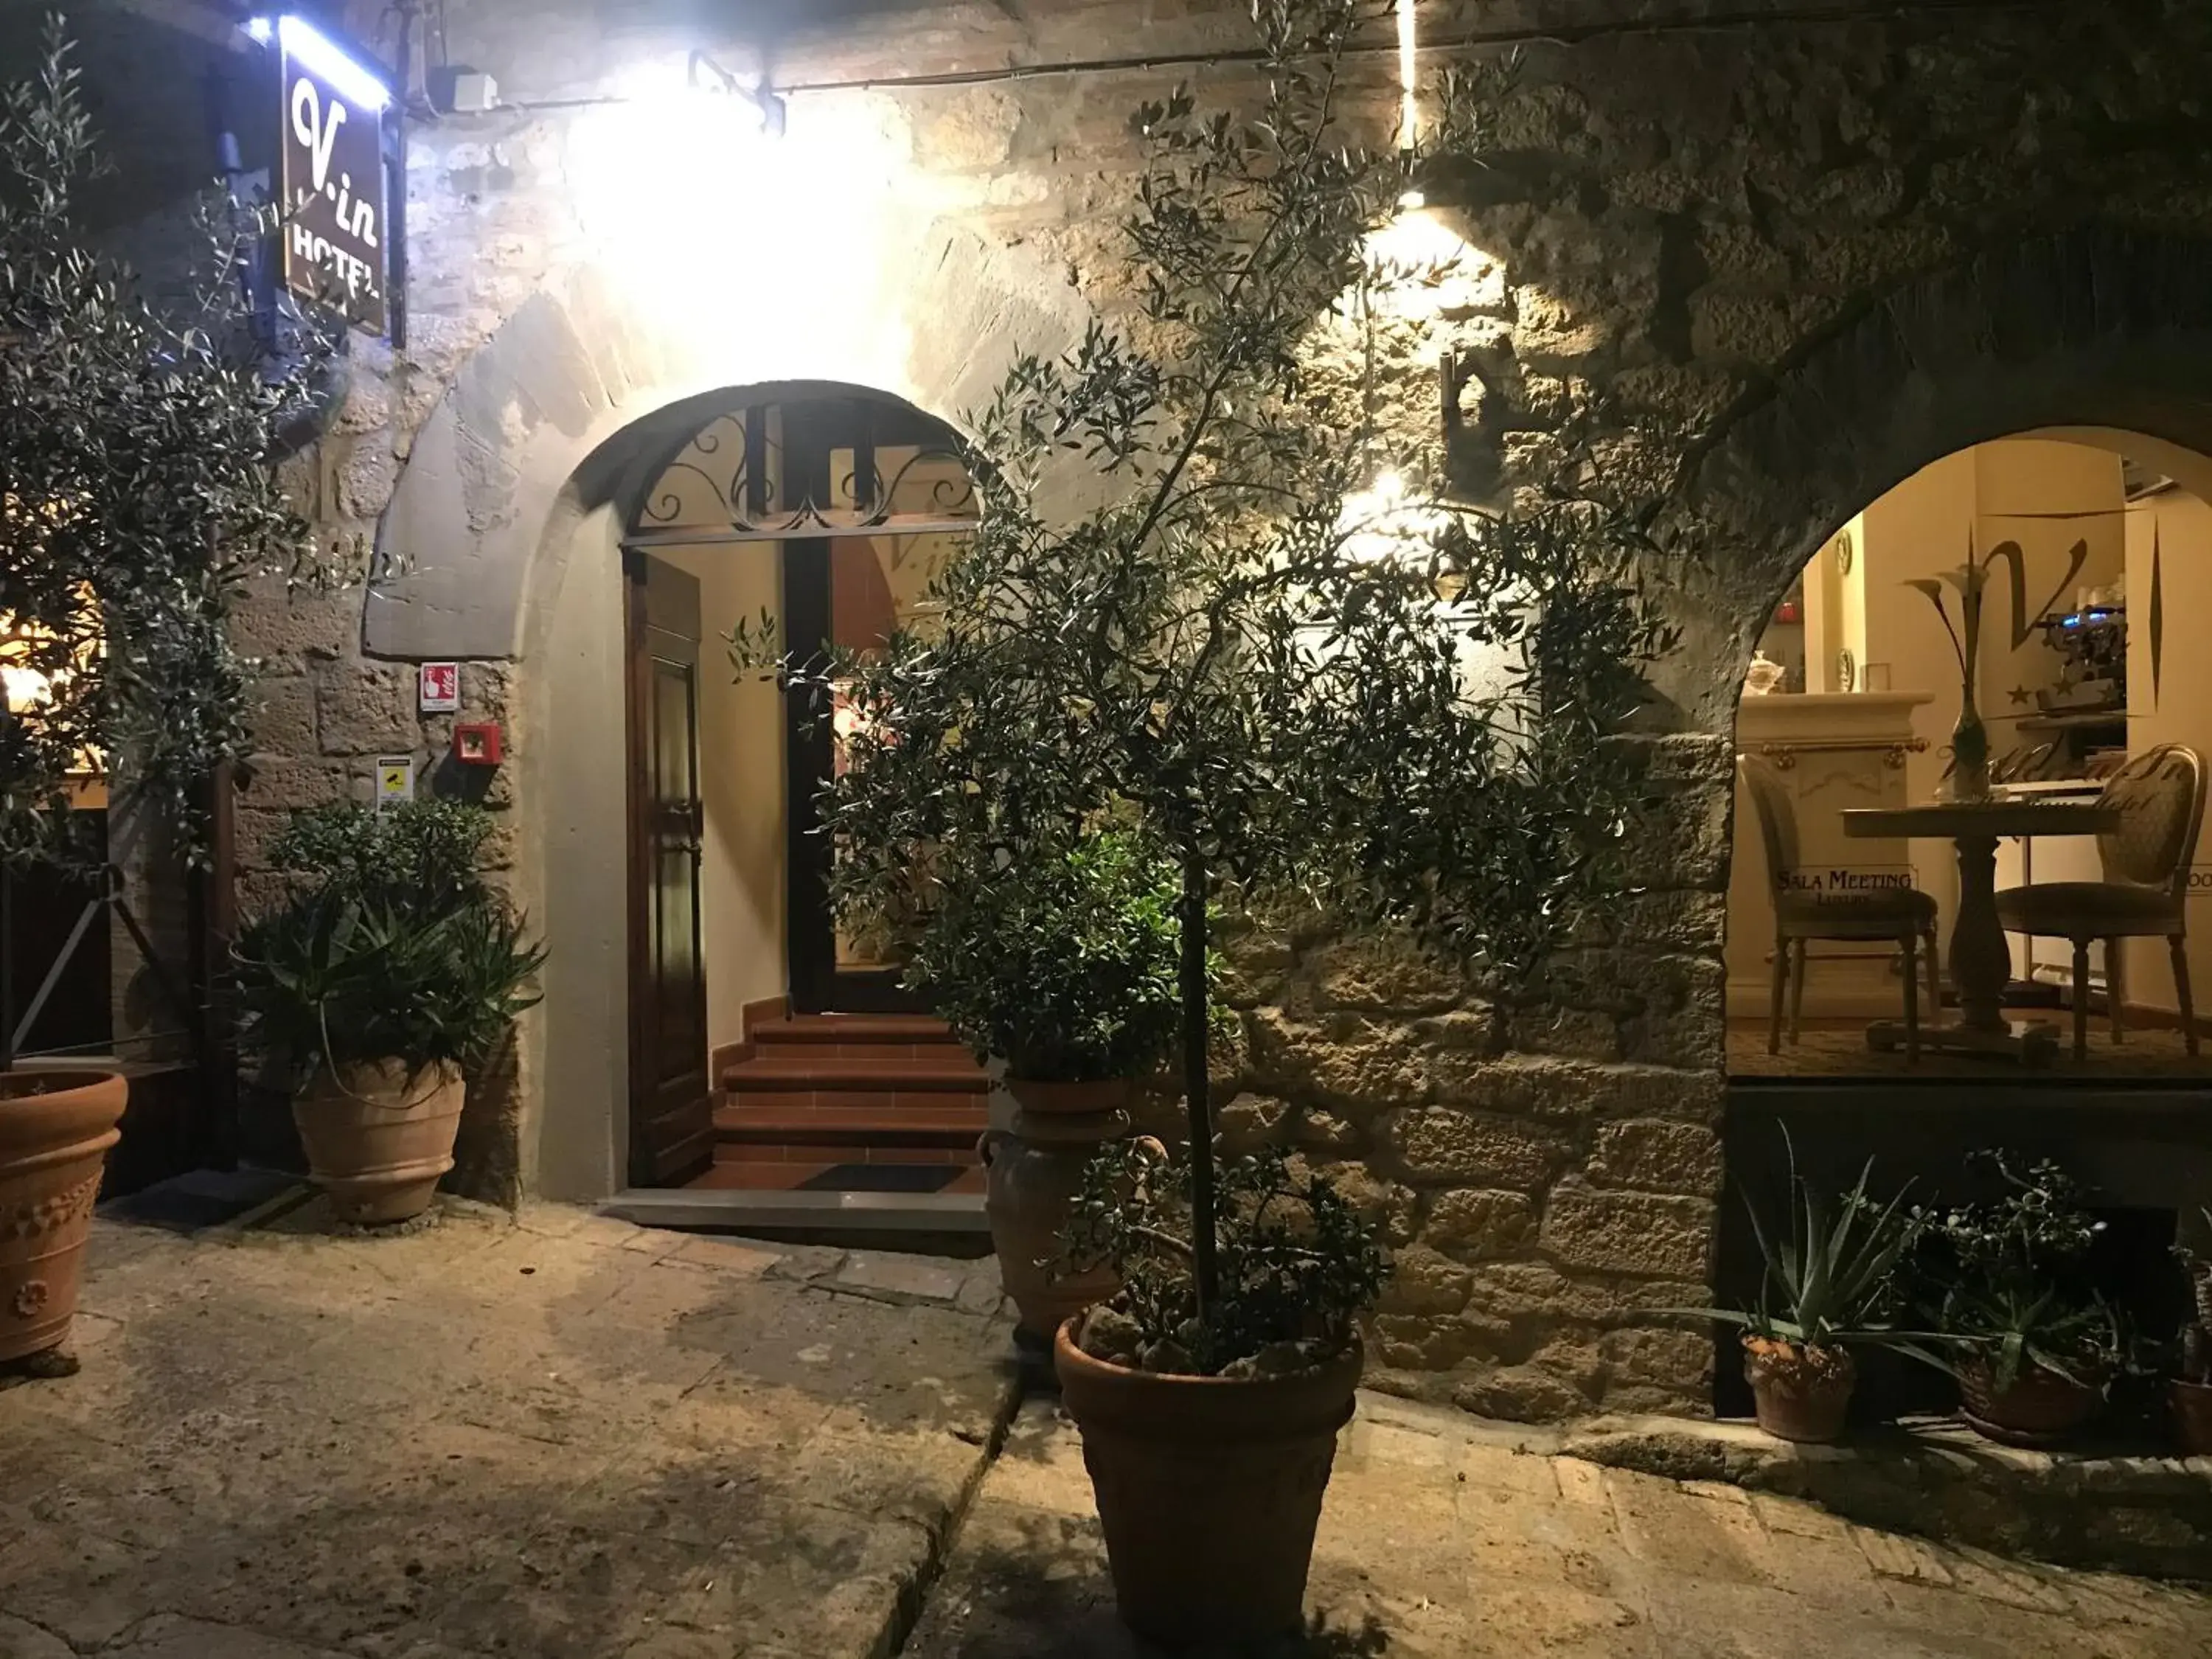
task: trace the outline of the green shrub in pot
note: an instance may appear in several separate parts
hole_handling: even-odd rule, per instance
[[[906,977],[981,1060],[1003,1061],[1005,1084],[1018,1109],[1010,1125],[988,1130],[977,1148],[988,1169],[986,1208],[1004,1283],[1018,1311],[1016,1340],[1030,1349],[1046,1349],[1060,1323],[1113,1291],[1117,1281],[1102,1263],[1073,1273],[1054,1267],[1058,1237],[1091,1154],[1128,1129],[1127,1105],[1133,1085],[1160,1070],[1182,1031],[1176,871],[1149,844],[1127,831],[1109,830],[1069,839],[1044,834],[978,848],[970,857],[938,848],[904,945]]]
[[[2135,1364],[2135,1346],[2120,1314],[2095,1283],[2090,1255],[2106,1224],[2090,1212],[2083,1188],[2057,1164],[1990,1149],[1968,1154],[1969,1169],[1986,1182],[1985,1194],[1956,1206],[1914,1207],[1905,1218],[1906,1247],[1899,1266],[1903,1294],[1915,1317],[1931,1322],[1960,1383],[1965,1418],[1978,1431],[2004,1443],[2040,1446],[2062,1441],[2094,1417],[2112,1382]]]
[[[345,804],[303,813],[272,848],[272,862],[293,878],[286,898],[246,928],[234,952],[245,1041],[287,1079],[312,1169],[342,1218],[362,1222],[402,1221],[427,1207],[451,1158],[468,1077],[494,1055],[515,1018],[538,1000],[529,983],[545,957],[510,906],[484,879],[483,848],[491,824],[479,808],[434,801],[406,804],[383,816]]]
[[[1053,1084],[1120,1080],[1147,1077],[1169,1058],[1182,1030],[1176,869],[1132,834],[1107,830],[1062,848],[1045,843],[984,860],[972,873],[939,865],[936,901],[907,947],[905,976],[981,1060],[1002,1059],[1009,1079]]]

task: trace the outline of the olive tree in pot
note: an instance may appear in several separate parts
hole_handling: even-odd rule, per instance
[[[1893,1297],[1893,1273],[1907,1242],[1900,1212],[1902,1194],[1881,1206],[1868,1193],[1874,1165],[1869,1159],[1852,1189],[1831,1201],[1798,1175],[1792,1152],[1788,1181],[1790,1205],[1786,1232],[1771,1231],[1748,1198],[1746,1206],[1764,1261],[1760,1302],[1751,1310],[1715,1309],[1682,1310],[1741,1328],[1745,1376],[1752,1387],[1758,1424],[1771,1436],[1794,1442],[1824,1444],[1841,1437],[1858,1375],[1852,1347],[1879,1344],[1918,1352],[1914,1339],[1893,1328],[1883,1316]]]
[[[1382,1282],[1376,1241],[1321,1182],[1280,1166],[1216,1163],[1208,977],[1210,912],[1245,895],[1304,894],[1356,926],[1400,923],[1484,981],[1495,1006],[1511,1006],[1589,902],[1623,882],[1621,848],[1643,792],[1635,749],[1617,738],[1644,694],[1642,667],[1667,641],[1637,581],[1647,523],[1591,471],[1566,465],[1484,512],[1397,481],[1429,457],[1376,458],[1384,441],[1361,373],[1395,295],[1447,277],[1394,259],[1389,230],[1407,182],[1397,151],[1370,147],[1346,88],[1351,52],[1389,10],[1367,0],[1263,0],[1255,9],[1263,109],[1207,118],[1183,94],[1139,112],[1152,151],[1125,233],[1139,318],[1125,334],[1099,324],[1065,357],[1020,356],[970,429],[981,518],[934,582],[926,626],[835,667],[863,734],[823,802],[842,886],[881,915],[913,904],[916,871],[944,857],[988,870],[1095,823],[1126,824],[1165,851],[1175,872],[1184,1152],[1172,1169],[1134,1168],[1127,1142],[1103,1153],[1145,1231],[1082,1236],[1072,1264],[1119,1267],[1129,1287],[1056,1334],[1056,1361],[1085,1446],[1124,1618],[1169,1644],[1271,1637],[1296,1622],[1335,1430],[1350,1416],[1362,1360],[1356,1318]],[[1487,100],[1458,91],[1444,98],[1442,146],[1479,149]]]
[[[427,1209],[452,1161],[468,1079],[495,1051],[516,1017],[538,1000],[526,987],[544,958],[505,899],[486,882],[481,863],[491,821],[482,809],[446,800],[408,802],[383,815],[347,802],[301,813],[272,846],[271,861],[293,878],[287,898],[246,928],[234,951],[245,1037],[293,1087],[295,1115],[313,1172],[341,1221],[368,1224],[404,1222]]]
[[[1000,868],[995,857],[973,871],[942,855],[933,860],[929,901],[906,945],[906,975],[981,1060],[1003,1061],[1005,1085],[1018,1108],[1012,1128],[987,1130],[977,1148],[988,1169],[987,1211],[1004,1282],[1020,1314],[1018,1338],[1046,1348],[1060,1323],[1116,1287],[1109,1269],[1053,1272],[1059,1237],[1084,1168],[1103,1142],[1127,1133],[1133,1085],[1155,1073],[1172,1050],[1180,1028],[1175,871],[1132,835],[1110,831],[1079,837],[1063,850],[1034,843]]]
[[[7,681],[0,721],[0,858],[18,878],[41,866],[72,866],[118,894],[111,846],[163,834],[190,859],[202,855],[210,796],[224,764],[246,753],[249,666],[233,648],[226,623],[239,594],[264,575],[322,587],[344,575],[285,501],[274,467],[321,379],[322,354],[307,348],[274,361],[235,281],[234,254],[252,225],[229,203],[210,203],[204,251],[175,310],[150,305],[129,271],[100,252],[79,216],[83,186],[102,162],[66,32],[54,19],[37,54],[0,82],[0,666]],[[89,1069],[16,1066],[10,1030],[0,1036],[0,1361],[70,1365],[59,1353],[76,1299],[89,1219],[127,1097],[122,1077]],[[88,835],[79,806],[105,794],[107,838]]]

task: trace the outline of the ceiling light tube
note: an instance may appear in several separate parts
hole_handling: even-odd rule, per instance
[[[265,44],[274,39],[285,52],[350,103],[368,112],[380,112],[392,102],[392,92],[380,73],[366,66],[301,17],[287,13],[273,20],[258,16],[245,26],[249,37]]]

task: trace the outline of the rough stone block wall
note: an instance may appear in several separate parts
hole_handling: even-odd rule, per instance
[[[1384,329],[1375,380],[1394,442],[1486,498],[1591,437],[1606,476],[1661,480],[1672,492],[1658,580],[1683,635],[1659,676],[1647,734],[1653,789],[1638,860],[1649,888],[1596,920],[1551,969],[1543,1006],[1496,1009],[1389,942],[1255,923],[1231,945],[1246,1052],[1226,1063],[1231,1141],[1277,1139],[1345,1175],[1389,1220],[1401,1267],[1374,1334],[1380,1382],[1503,1415],[1550,1418],[1603,1407],[1698,1410],[1708,1401],[1710,1345],[1650,1310],[1705,1298],[1720,1181],[1722,945],[1734,697],[1753,637],[1784,582],[1834,526],[1908,471],[2016,422],[2161,420],[2170,437],[2186,375],[2209,366],[2212,155],[2199,143],[2212,25],[2202,7],[1843,6],[1796,21],[1784,5],[1489,0],[1422,7],[1432,58],[1488,72],[1486,165],[1431,182],[1437,215],[1470,246],[1456,274]],[[598,258],[568,187],[579,124],[622,89],[625,71],[702,46],[742,73],[769,47],[785,87],[1107,58],[1139,49],[1155,62],[1242,43],[1242,5],[1111,0],[1057,7],[957,3],[779,12],[789,32],[769,42],[678,8],[450,0],[442,37],[453,59],[493,71],[512,107],[411,125],[410,339],[400,353],[359,344],[345,406],[295,483],[331,533],[373,536],[391,498],[416,486],[444,534],[408,550],[431,564],[550,504],[498,493],[558,459],[590,398],[546,347]],[[1036,258],[1110,316],[1121,266],[1111,231],[1136,159],[1127,112],[1187,72],[1204,100],[1243,96],[1243,69],[1197,63],[953,86],[793,90],[794,105],[854,111],[902,157],[891,191],[910,212]],[[365,653],[361,597],[324,608],[256,599],[240,635],[268,659],[250,842],[290,807],[360,787],[377,752],[442,750],[445,726],[415,719],[406,651]],[[473,709],[527,727],[533,665],[514,647],[464,666]],[[836,238],[836,201],[769,206],[704,188],[699,210],[754,213],[767,236]],[[445,410],[463,466],[448,498],[408,471],[416,441]],[[590,332],[624,334],[653,321],[595,301]],[[513,606],[532,577],[522,564],[490,570]],[[358,32],[388,47],[381,7],[362,7]],[[493,791],[520,829],[544,806]],[[1460,388],[1448,422],[1437,392],[1445,361]],[[1370,90],[1387,107],[1389,58],[1378,55]],[[917,353],[951,349],[916,317]],[[1496,76],[1508,43],[1526,48],[1516,76]],[[2166,401],[2115,396],[2136,374]],[[467,371],[497,356],[505,392]],[[512,1139],[494,1191],[515,1184]]]

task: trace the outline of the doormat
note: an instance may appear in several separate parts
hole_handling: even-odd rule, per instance
[[[100,1206],[100,1213],[110,1219],[190,1234],[231,1222],[301,1184],[297,1176],[276,1171],[244,1168],[233,1171],[199,1170],[176,1176]]]
[[[963,1173],[963,1166],[945,1164],[838,1164],[828,1166],[799,1184],[797,1190],[872,1192],[902,1194],[934,1194],[941,1191]]]

